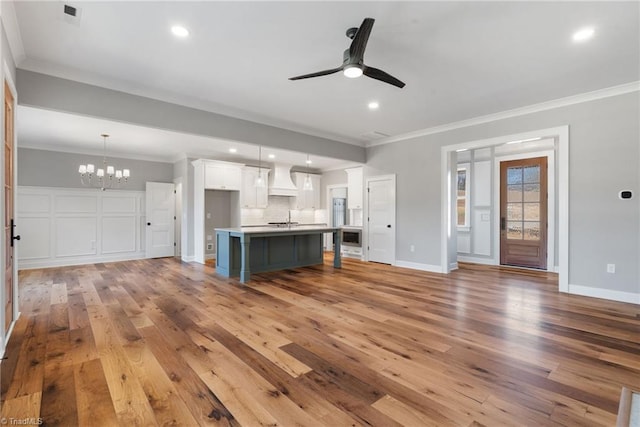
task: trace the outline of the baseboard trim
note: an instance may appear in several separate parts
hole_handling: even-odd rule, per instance
[[[464,262],[477,264],[488,265],[497,265],[494,259],[490,258],[479,258],[467,256],[458,256],[458,262]]]
[[[216,258],[216,254],[209,254],[205,255],[205,260],[215,259]]]
[[[109,262],[115,262],[142,259],[146,258],[146,254],[143,252],[136,252],[136,253],[83,257],[77,257],[61,258],[37,260],[26,260],[18,261],[18,270],[26,270],[44,268],[69,266],[91,264]]]
[[[569,284],[568,289],[568,293],[578,295],[610,300],[635,304],[640,304],[640,293],[634,293],[611,290],[607,289],[597,288],[579,285]]]
[[[400,260],[396,260],[394,265],[398,267],[406,268],[424,271],[438,273],[442,273],[442,269],[440,265],[434,265],[404,261]]]
[[[190,263],[195,261],[195,256],[182,256],[181,259],[184,262]]]

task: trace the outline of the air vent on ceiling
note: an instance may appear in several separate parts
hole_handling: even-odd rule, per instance
[[[391,136],[390,135],[377,131],[370,131],[372,132],[368,132],[361,135],[362,137],[368,140],[375,140],[385,138],[389,136]]]
[[[79,25],[81,16],[82,9],[76,6],[68,4],[63,4],[63,12],[61,16],[62,20],[75,25]]]
[[[64,4],[64,13],[73,17],[76,17],[77,10],[78,9],[74,7],[69,5]]]

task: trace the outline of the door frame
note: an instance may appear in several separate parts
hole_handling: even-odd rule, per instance
[[[18,246],[14,245],[13,275],[13,301],[12,308],[13,312],[12,321],[7,329],[3,315],[0,323],[2,340],[0,342],[0,355],[4,355],[6,344],[20,315],[19,307],[18,280]],[[6,61],[3,61],[3,82],[6,82],[13,97],[14,108],[13,109],[14,115],[13,144],[14,148],[13,155],[13,162],[14,166],[13,175],[14,189],[13,216],[15,219],[17,211],[17,199],[16,195],[17,185],[17,154],[18,150],[17,141],[17,130],[15,124],[17,116],[16,108],[18,104],[18,96],[16,86]],[[6,250],[4,246],[4,239],[2,239],[1,253],[3,254],[1,264],[3,272],[5,268],[5,259],[4,254]],[[0,298],[3,308],[6,296],[4,293],[4,278]],[[0,208],[4,214],[4,197],[0,197]],[[4,118],[4,107],[2,110],[2,130],[4,133],[5,116]],[[1,187],[4,188],[4,174],[1,174],[0,183]],[[4,150],[2,150],[0,161],[4,164]],[[2,86],[2,95],[4,99],[4,83]]]
[[[391,256],[392,260],[391,265],[396,266],[396,256],[397,234],[396,230],[397,226],[396,215],[397,188],[396,183],[396,174],[390,174],[388,175],[373,176],[365,178],[365,201],[363,209],[363,228],[362,243],[363,253],[365,257],[365,261],[369,262],[369,219],[369,184],[374,181],[378,181],[391,180],[394,191],[393,196],[392,222],[393,245],[391,249]]]
[[[555,150],[545,150],[543,151],[538,151],[515,154],[496,154],[494,165],[494,199],[492,203],[494,207],[493,230],[494,256],[494,261],[496,265],[502,265],[500,261],[500,171],[500,163],[505,161],[518,160],[540,157],[547,157],[547,216],[547,265],[546,269],[541,271],[557,272],[555,261],[555,157]],[[519,268],[527,268],[525,267],[516,267]]]
[[[182,194],[183,192],[182,177],[179,177],[173,180],[174,185],[175,201],[174,216],[175,214],[174,229],[174,241],[176,244],[174,254],[177,257],[181,257],[183,250],[183,229],[183,205]]]
[[[556,177],[558,184],[558,222],[557,226],[558,234],[558,291],[563,292],[569,292],[569,238],[570,234],[569,225],[569,125],[500,136],[486,139],[470,141],[441,147],[441,272],[447,274],[451,271],[450,262],[457,262],[457,254],[450,250],[456,248],[457,232],[453,218],[454,209],[451,189],[452,185],[453,168],[457,167],[456,163],[456,150],[485,148],[504,144],[511,141],[535,138],[554,138],[556,142],[556,158],[558,173]]]

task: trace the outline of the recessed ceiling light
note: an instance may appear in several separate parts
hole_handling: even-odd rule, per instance
[[[468,148],[464,148],[460,149],[457,149],[456,152],[463,152],[468,151]]]
[[[231,153],[236,153],[237,151],[237,149],[235,148],[229,148],[228,152],[229,151]]]
[[[375,110],[379,108],[379,103],[377,101],[373,101],[368,103],[368,108],[371,110]]]
[[[175,36],[183,38],[187,37],[189,35],[189,31],[185,28],[181,26],[176,25],[171,27],[171,31]]]
[[[585,27],[575,32],[572,37],[574,42],[580,42],[585,41],[592,38],[594,35],[595,31],[593,27]]]
[[[270,159],[274,159],[276,157],[275,154],[269,154],[268,157]]]
[[[307,159],[306,162],[306,164],[310,164],[313,162],[309,159]]]

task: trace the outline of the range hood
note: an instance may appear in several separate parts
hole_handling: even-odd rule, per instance
[[[297,196],[297,188],[292,181],[290,174],[291,165],[279,164],[275,164],[274,169],[273,178],[270,182],[268,194],[276,196]]]

